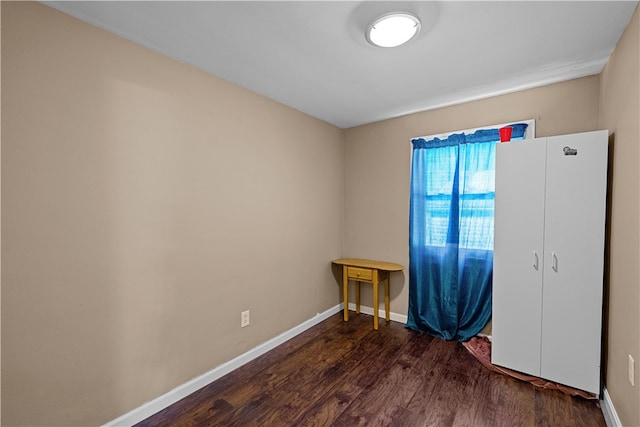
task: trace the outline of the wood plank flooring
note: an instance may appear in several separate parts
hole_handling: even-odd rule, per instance
[[[141,422],[136,426],[447,426],[582,426],[607,427],[598,402],[569,396],[558,391],[539,389],[528,383],[488,371],[459,343],[444,341],[406,329],[401,323],[381,321],[379,331],[372,330],[372,316],[350,313],[350,322],[343,322],[341,312],[260,357]]]

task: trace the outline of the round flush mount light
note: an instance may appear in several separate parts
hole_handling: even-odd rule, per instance
[[[421,22],[415,15],[405,12],[393,12],[381,16],[374,20],[368,27],[366,33],[366,38],[368,42],[376,46],[383,47],[396,47],[406,43],[413,38],[419,33],[421,26]]]

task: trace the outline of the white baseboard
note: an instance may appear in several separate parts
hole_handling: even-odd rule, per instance
[[[406,324],[407,320],[407,315],[397,314],[399,313],[390,312],[390,320]],[[362,306],[361,304],[361,313],[371,315],[373,316],[374,312],[372,307]],[[378,312],[379,318],[384,319],[385,317],[385,313],[384,309],[379,309]],[[349,303],[348,307],[350,311],[355,311],[355,303]]]
[[[609,394],[606,388],[604,388],[601,402],[601,406],[605,421],[608,427],[623,427],[623,426],[614,407],[613,403]]]
[[[343,304],[341,303],[323,312],[266,342],[227,362],[177,387],[163,395],[103,425],[103,427],[130,426],[135,424],[164,409],[174,403],[256,358],[337,313],[343,309]]]

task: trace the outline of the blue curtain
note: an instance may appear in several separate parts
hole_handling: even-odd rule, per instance
[[[499,129],[483,129],[471,134],[454,134],[445,139],[434,138],[428,141],[422,138],[412,140],[413,148],[411,179],[410,225],[409,306],[407,327],[447,340],[466,341],[478,333],[488,322],[491,316],[493,249],[493,223],[495,176],[495,147],[499,140]],[[512,140],[523,139],[527,124],[513,124]]]

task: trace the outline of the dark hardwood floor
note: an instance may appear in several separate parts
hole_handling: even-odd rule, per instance
[[[372,330],[372,316],[350,313],[350,322],[343,322],[339,313],[260,357],[136,425],[140,426],[442,426],[606,426],[598,402],[570,396],[557,391],[539,389],[528,383],[488,371],[459,343],[444,341],[405,329],[403,324],[381,321],[379,331]]]

